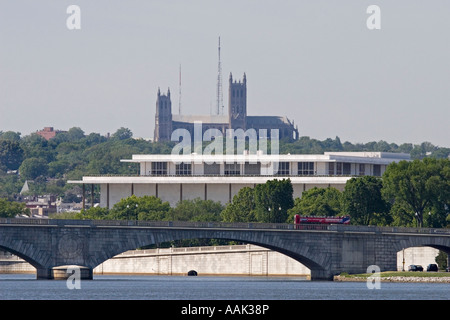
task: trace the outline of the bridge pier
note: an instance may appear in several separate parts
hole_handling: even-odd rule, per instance
[[[310,280],[313,281],[333,281],[334,276],[330,273],[325,270],[320,270],[310,269]]]
[[[69,265],[67,266],[59,266],[51,268],[37,268],[37,280],[66,280],[70,277],[74,277],[80,280],[93,280],[93,268],[86,267],[82,266]]]
[[[36,277],[39,280],[45,280],[52,279],[51,275],[52,273],[52,269],[50,268],[37,268]]]

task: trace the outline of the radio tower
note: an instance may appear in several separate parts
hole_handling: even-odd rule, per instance
[[[222,74],[221,59],[220,54],[221,48],[220,41],[220,37],[219,35],[218,52],[218,68],[217,87],[217,109],[216,111],[218,116],[220,113],[220,109],[222,109],[222,115],[223,113],[223,101],[222,82]]]

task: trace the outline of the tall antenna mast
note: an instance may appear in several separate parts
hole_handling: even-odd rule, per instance
[[[220,113],[220,109],[222,109],[222,114],[223,112],[223,101],[222,82],[222,75],[221,58],[220,54],[221,48],[220,40],[220,36],[219,35],[218,50],[218,69],[217,88],[217,109],[216,111],[218,116]]]
[[[179,114],[181,114],[181,65],[180,63],[179,70]]]

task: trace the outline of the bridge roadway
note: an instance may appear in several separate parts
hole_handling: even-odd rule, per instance
[[[174,240],[204,238],[233,240],[262,246],[285,254],[302,263],[311,270],[311,280],[332,280],[333,276],[342,272],[355,273],[365,273],[369,265],[377,265],[383,271],[396,270],[397,252],[407,247],[428,246],[450,253],[450,229],[405,228],[399,227],[350,226],[342,225],[308,225],[299,227],[289,224],[190,222],[103,220],[65,220],[49,219],[1,218],[0,223],[0,248],[11,252],[27,261],[37,269],[37,279],[53,279],[66,276],[66,266],[75,265],[82,267],[82,279],[93,279],[93,269],[104,261],[120,253],[147,245],[157,244]]]

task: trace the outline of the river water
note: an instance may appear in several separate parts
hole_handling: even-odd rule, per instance
[[[83,280],[79,283],[80,288],[69,289],[65,280],[35,280],[35,275],[29,274],[0,274],[0,299],[31,300],[126,300],[134,299],[161,300],[287,300],[450,300],[450,284],[440,283],[380,283],[380,289],[369,290],[365,282],[313,282],[297,277],[231,277],[199,276],[195,277],[179,276],[112,276],[100,275],[94,276],[94,280]]]

